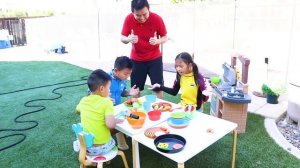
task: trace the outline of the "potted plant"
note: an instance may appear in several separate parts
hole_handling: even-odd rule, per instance
[[[282,86],[276,86],[269,84],[263,84],[262,86],[262,90],[263,94],[265,94],[267,98],[267,103],[274,104],[278,104],[278,98],[280,95],[281,94],[285,92],[285,88]]]

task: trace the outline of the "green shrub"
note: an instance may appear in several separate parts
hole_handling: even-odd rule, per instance
[[[265,84],[263,84],[262,87],[262,92],[267,95],[271,95],[278,96],[280,95],[278,94],[273,91],[272,90],[270,87]]]
[[[263,84],[261,90],[262,88],[262,92],[267,95],[280,96],[280,94],[284,93],[286,90],[284,86],[282,85],[280,85],[276,86],[276,87],[270,84]]]

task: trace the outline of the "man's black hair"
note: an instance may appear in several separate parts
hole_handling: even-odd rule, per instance
[[[132,0],[131,5],[131,10],[132,12],[140,10],[144,8],[145,7],[147,7],[149,10],[149,4],[147,0]]]
[[[125,56],[119,56],[121,57],[117,57],[114,64],[114,68],[120,70],[122,70],[126,68],[131,69],[133,68],[133,64],[131,59],[129,57]]]
[[[111,77],[104,71],[100,69],[96,69],[98,70],[94,70],[89,76],[87,80],[87,84],[89,88],[90,91],[93,92],[97,90],[99,86],[104,86],[108,83],[107,82],[111,81]]]

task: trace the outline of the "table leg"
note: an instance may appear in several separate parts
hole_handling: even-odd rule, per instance
[[[133,139],[132,140],[132,146],[133,162],[133,168],[140,168],[140,164],[139,153],[139,149],[138,142]]]
[[[232,153],[231,164],[231,168],[234,168],[235,166],[236,152],[237,137],[237,130],[235,129],[233,130],[232,139],[233,137],[232,146]]]
[[[184,163],[178,163],[178,168],[184,168]]]

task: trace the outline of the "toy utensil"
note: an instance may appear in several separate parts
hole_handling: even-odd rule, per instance
[[[125,114],[126,113],[128,113],[128,110],[123,110],[121,111],[117,114],[115,116],[116,120],[118,118],[123,118],[124,120]]]
[[[182,109],[182,107],[178,107],[176,108],[170,109],[169,112],[173,112],[175,110]]]
[[[127,116],[135,119],[139,119],[139,116],[131,113],[128,115]]]
[[[139,119],[139,116],[131,113],[130,114],[128,110],[124,110],[120,111],[117,115],[116,113],[115,118],[122,118],[120,117],[125,118],[125,116],[127,116],[135,119]]]

